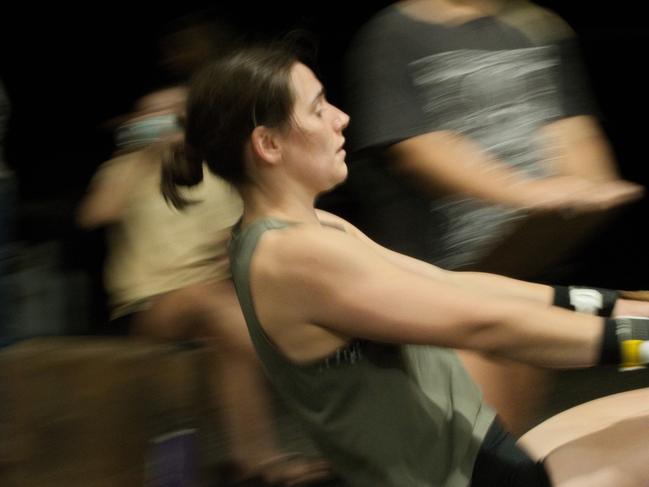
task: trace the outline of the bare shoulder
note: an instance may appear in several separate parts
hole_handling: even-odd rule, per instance
[[[259,241],[253,265],[259,275],[276,279],[298,279],[304,283],[316,280],[320,282],[326,281],[327,275],[334,275],[361,263],[368,258],[367,245],[360,241],[352,233],[353,226],[347,224],[342,218],[327,213],[323,226],[312,224],[300,224],[274,231],[266,232]]]
[[[263,260],[284,263],[288,260],[297,264],[306,261],[317,261],[319,256],[326,256],[332,253],[338,253],[354,243],[354,238],[346,231],[339,231],[347,228],[343,220],[341,221],[331,220],[324,222],[324,225],[310,224],[298,224],[272,231],[265,232],[259,241],[257,253],[263,256]]]
[[[370,239],[363,232],[350,222],[339,216],[324,210],[317,209],[316,214],[323,225],[341,230],[350,235],[365,240]]]
[[[346,230],[354,226],[341,217],[330,212],[320,209],[316,209],[316,214],[321,223],[330,226],[334,227],[338,227],[341,229]]]

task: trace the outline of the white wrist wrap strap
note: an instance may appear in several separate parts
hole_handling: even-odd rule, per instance
[[[576,311],[593,315],[597,315],[603,307],[603,296],[598,290],[590,288],[583,288],[571,287],[569,290],[569,295],[570,303]]]

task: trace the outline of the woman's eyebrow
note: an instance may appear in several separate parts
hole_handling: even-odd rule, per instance
[[[325,96],[325,92],[324,87],[322,87],[317,94],[313,99],[310,105],[313,106],[322,98]]]

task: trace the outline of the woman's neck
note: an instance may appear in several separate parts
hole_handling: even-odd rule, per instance
[[[404,0],[397,4],[402,13],[419,20],[438,24],[455,25],[459,25],[481,17],[488,16],[496,14],[504,2],[504,0]]]
[[[309,223],[319,223],[314,206],[315,197],[304,195],[291,191],[287,188],[283,191],[278,191],[271,188],[266,189],[257,187],[244,187],[240,190],[244,203],[244,211],[242,221],[243,225],[245,226],[255,220],[262,218],[275,218],[290,221]]]

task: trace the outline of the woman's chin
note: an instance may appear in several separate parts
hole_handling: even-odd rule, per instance
[[[336,180],[334,183],[331,189],[332,189],[341,184],[347,179],[348,175],[348,168],[345,162],[343,161],[341,165],[339,173],[338,172]]]

